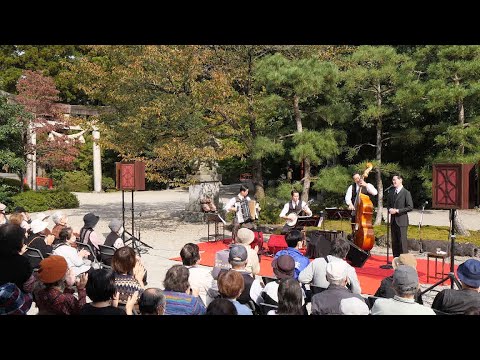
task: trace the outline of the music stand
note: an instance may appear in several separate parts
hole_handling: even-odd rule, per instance
[[[454,220],[456,212],[455,208],[451,209],[449,214],[450,218],[450,230],[449,234],[450,238],[450,270],[447,276],[437,282],[422,292],[421,291],[420,296],[429,291],[448,280],[450,280],[451,288],[453,290],[455,283],[460,290],[462,287],[461,283],[456,279],[454,272],[454,246],[456,237],[454,227]],[[426,265],[429,266],[429,264]]]
[[[205,219],[207,222],[207,242],[210,242],[210,238],[213,237],[213,241],[211,242],[215,242],[219,240],[223,240],[225,239],[225,227],[226,223],[224,219],[217,213],[205,213]],[[210,235],[210,223],[214,222],[214,234]],[[219,228],[218,230],[219,223],[222,223],[222,234],[218,234]],[[218,237],[222,235],[221,239]]]
[[[295,225],[295,228],[304,228],[308,226],[310,226],[314,227],[318,224],[319,218],[319,216],[313,216],[303,217],[299,216]]]

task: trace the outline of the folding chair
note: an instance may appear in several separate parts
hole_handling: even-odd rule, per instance
[[[264,303],[259,303],[262,315],[267,315],[270,310],[278,310],[278,306],[270,304]]]
[[[79,241],[76,241],[77,247],[80,250],[84,249],[90,252],[90,256],[88,257],[92,262],[92,266],[94,269],[98,269],[102,268],[102,263],[99,262],[96,256],[96,254],[90,245],[88,244],[83,243]]]
[[[263,283],[266,285],[267,284],[273,281],[275,281],[278,279],[274,277],[264,276],[262,276]]]
[[[35,248],[27,247],[27,251],[23,254],[28,257],[30,263],[34,271],[38,271],[40,261],[44,259],[44,258],[40,250]]]
[[[99,245],[100,256],[100,260],[103,265],[104,269],[105,267],[111,268],[111,262],[114,254],[116,250],[116,248],[109,246],[103,245]]]

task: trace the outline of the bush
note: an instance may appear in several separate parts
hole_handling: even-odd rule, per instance
[[[102,176],[102,189],[105,191],[110,190],[114,190],[116,189],[115,182],[111,177]]]
[[[67,191],[86,192],[93,190],[93,183],[92,176],[87,173],[83,171],[74,171],[70,172],[66,172],[63,177],[57,185],[57,189]]]
[[[267,196],[260,201],[260,205],[261,209],[259,222],[262,224],[277,224],[282,223],[285,221],[279,217],[279,215],[285,202],[282,201],[274,197]]]
[[[5,185],[13,187],[17,189],[17,192],[19,192],[21,184],[21,181],[17,179],[7,178],[0,178],[0,185],[4,184]],[[25,191],[30,190],[29,186],[27,184],[23,184],[23,187]]]
[[[22,206],[29,212],[36,212],[55,209],[72,208],[79,208],[79,203],[78,198],[73,194],[69,192],[58,190],[46,190],[42,191],[29,191],[17,194],[11,197],[12,207]]]

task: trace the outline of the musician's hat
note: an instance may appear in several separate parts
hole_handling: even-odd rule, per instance
[[[254,239],[254,233],[250,229],[244,228],[240,228],[237,233],[237,241],[242,244],[248,245],[252,243]]]

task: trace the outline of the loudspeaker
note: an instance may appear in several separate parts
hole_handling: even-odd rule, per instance
[[[318,230],[317,230],[312,231],[307,231],[306,236],[309,243],[307,246],[307,250],[310,246],[314,246],[315,255],[318,257],[325,257],[330,254],[331,246],[331,242],[338,237],[343,235],[343,231]],[[312,253],[308,255],[313,255]]]
[[[353,243],[349,241],[350,247],[350,248],[348,253],[346,257],[346,260],[354,267],[362,267],[366,261],[370,256],[371,255],[367,252],[363,250]]]
[[[116,162],[116,186],[118,190],[145,190],[145,163],[138,161],[133,161],[131,162]]]
[[[432,204],[432,208],[449,209],[466,209],[474,207],[475,199],[475,173],[474,164],[434,164],[433,168],[432,185],[433,189]]]

